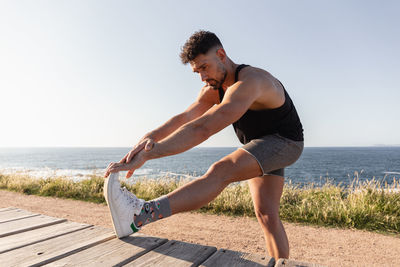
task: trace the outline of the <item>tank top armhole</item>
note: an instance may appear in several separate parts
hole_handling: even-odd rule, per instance
[[[218,89],[220,104],[222,101],[224,96],[224,92],[222,88],[220,86]]]
[[[235,82],[239,81],[238,80],[238,77],[240,70],[250,65],[242,64],[238,66],[235,71]],[[224,97],[225,92],[224,91],[222,88],[223,87],[219,87],[218,89],[220,102],[221,103]]]

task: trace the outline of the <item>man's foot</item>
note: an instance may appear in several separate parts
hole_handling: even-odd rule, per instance
[[[110,210],[113,224],[114,230],[118,238],[122,238],[131,234],[138,231],[140,228],[135,225],[134,220],[134,216],[140,214],[144,203],[144,200],[137,198],[134,194],[130,192],[125,188],[121,188],[119,180],[119,172],[115,173],[111,173],[109,177],[105,179],[104,190],[104,195],[107,203]]]

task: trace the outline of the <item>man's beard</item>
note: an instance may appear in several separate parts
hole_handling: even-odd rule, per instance
[[[225,68],[222,64],[219,64],[218,67],[219,75],[220,73],[219,78],[215,79],[211,79],[207,80],[207,82],[214,90],[218,90],[218,88],[220,88],[224,82],[226,78],[227,74],[227,72]],[[210,84],[210,82],[213,82],[213,84]]]

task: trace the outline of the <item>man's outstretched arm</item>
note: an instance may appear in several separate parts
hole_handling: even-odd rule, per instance
[[[133,148],[120,162],[129,162],[137,153],[143,149],[150,150],[155,142],[159,142],[169,135],[175,131],[180,127],[186,123],[200,116],[214,105],[213,99],[209,92],[210,89],[206,87],[203,87],[200,92],[195,102],[190,105],[185,111],[173,117],[159,127],[150,132],[143,136],[137,144]]]
[[[148,160],[176,154],[183,152],[199,144],[207,139],[211,136],[237,120],[248,110],[251,105],[258,97],[261,93],[261,86],[259,80],[250,78],[246,81],[240,81],[231,86],[226,92],[222,103],[211,108],[200,117],[185,124],[160,142],[156,143],[153,148],[149,151],[142,150],[136,154],[134,158],[128,163],[111,163],[108,167],[105,176],[107,177],[110,172],[115,172],[128,170],[127,178],[132,175],[135,170],[139,168]]]
[[[148,151],[146,156],[150,159],[163,157],[180,153],[192,148],[206,140],[211,136],[218,132],[239,119],[244,114],[259,95],[259,89],[255,86],[248,85],[244,82],[238,82],[227,90],[224,99],[222,103],[211,108],[200,117],[180,127],[179,129],[169,136],[161,141],[156,143],[151,151]]]
[[[119,162],[120,165],[124,164],[128,164],[139,152],[143,151],[148,151],[153,148],[154,143],[162,140],[169,135],[175,131],[181,126],[190,121],[191,121],[200,116],[214,105],[217,104],[215,100],[215,93],[210,87],[204,86],[201,90],[195,102],[190,105],[185,111],[173,117],[166,122],[162,125],[154,130],[146,134]],[[128,178],[133,175],[133,170],[127,173],[126,177]],[[106,171],[105,178],[110,174]],[[113,163],[111,163],[107,169],[108,170]]]
[[[162,140],[178,129],[180,127],[185,124],[202,115],[215,104],[209,98],[204,91],[207,89],[203,88],[195,102],[190,105],[185,111],[173,117],[167,121],[161,126],[146,134],[143,138],[150,138],[156,142],[158,142]]]

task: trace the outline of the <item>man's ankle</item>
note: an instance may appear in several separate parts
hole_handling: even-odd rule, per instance
[[[135,215],[134,222],[137,227],[140,227],[147,224],[158,220],[167,217],[171,216],[171,210],[169,201],[167,196],[163,196],[161,197],[150,201],[146,201],[143,206],[141,211],[139,215]]]

